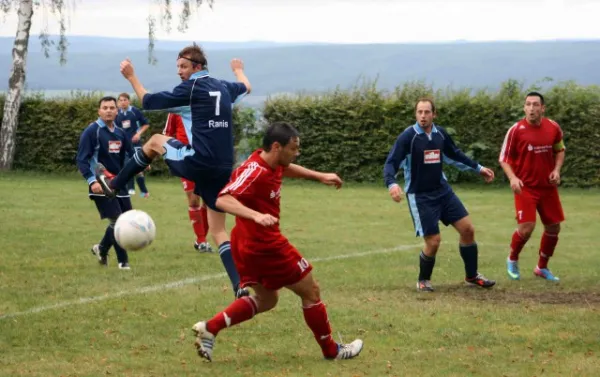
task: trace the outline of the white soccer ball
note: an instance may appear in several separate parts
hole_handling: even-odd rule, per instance
[[[153,220],[146,212],[139,210],[130,210],[120,215],[116,222],[114,230],[115,240],[120,246],[126,250],[131,251],[139,250],[151,244],[155,238],[156,232],[156,228]]]

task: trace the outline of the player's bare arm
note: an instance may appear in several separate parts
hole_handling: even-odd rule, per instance
[[[242,60],[236,58],[231,60],[231,67],[234,74],[239,82],[241,82],[245,85],[247,90],[247,94],[250,94],[251,90],[251,85],[249,81],[244,72],[244,65]]]
[[[295,164],[290,164],[284,171],[283,175],[286,177],[295,178],[299,178],[318,181],[326,185],[334,186],[338,189],[342,188],[343,181],[337,174],[333,173],[326,173],[320,172],[305,168],[299,165]]]
[[[217,199],[216,206],[220,209],[235,216],[252,220],[263,226],[271,226],[277,223],[278,219],[272,215],[260,213],[245,206],[231,195],[223,195]]]
[[[143,99],[148,92],[143,86],[135,74],[134,68],[129,57],[121,62],[120,66],[120,70],[122,74],[130,83],[136,94],[139,99]]]
[[[510,182],[510,186],[513,192],[517,194],[520,194],[523,186],[523,182],[516,176],[510,164],[502,161],[500,161],[500,164],[503,170],[508,178]]]
[[[549,177],[550,183],[554,184],[555,185],[559,185],[561,177],[560,176],[560,172],[565,160],[565,151],[563,150],[555,153],[555,166]]]

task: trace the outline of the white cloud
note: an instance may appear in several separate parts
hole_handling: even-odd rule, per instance
[[[600,38],[600,28],[596,27],[595,15],[600,14],[600,2],[589,0],[425,0],[396,1],[392,0],[302,0],[216,0],[212,11],[206,5],[193,15],[188,32],[182,33],[177,32],[178,14],[174,16],[173,29],[169,35],[159,30],[158,39],[176,39],[214,41],[268,40],[275,41],[308,41],[354,43],[381,43],[442,41],[463,39],[477,41],[500,40],[522,40]],[[78,2],[70,13],[69,35],[99,35],[117,37],[147,37],[147,17],[151,9],[157,15],[157,7],[149,0],[87,0]],[[16,16],[14,11],[0,27],[0,35],[14,36],[16,27]],[[37,12],[31,32],[38,33],[43,24],[41,12]],[[58,29],[55,20],[49,17],[50,31],[56,33]]]

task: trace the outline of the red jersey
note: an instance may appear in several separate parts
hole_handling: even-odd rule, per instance
[[[258,149],[246,161],[233,172],[230,181],[220,192],[220,196],[230,194],[245,206],[258,212],[271,215],[279,219],[280,215],[280,193],[284,167],[271,168],[260,156],[262,150]],[[236,217],[236,232],[247,242],[254,244],[267,245],[269,249],[277,248],[289,242],[281,234],[279,224],[268,227],[260,225],[249,219]]]
[[[563,133],[557,122],[543,117],[540,125],[532,125],[523,119],[514,124],[507,132],[500,154],[499,161],[509,164],[517,177],[521,180],[526,187],[539,188],[555,187],[549,181],[549,176],[555,166],[555,153],[565,150],[563,139]]]
[[[167,136],[173,137],[178,140],[187,145],[189,142],[181,116],[177,114],[169,113],[165,127],[162,133]]]

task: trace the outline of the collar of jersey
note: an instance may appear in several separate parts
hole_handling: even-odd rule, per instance
[[[208,71],[206,70],[202,70],[195,73],[190,76],[190,80],[199,78],[208,77],[209,75]]]
[[[132,111],[132,107],[130,104],[126,110],[120,109],[119,108],[119,112],[123,113],[124,114],[128,114],[126,113]]]
[[[105,122],[100,118],[98,118],[96,122],[99,126],[101,128],[108,128]],[[113,124],[113,129],[114,127],[114,122]]]
[[[417,122],[413,125],[413,129],[419,134],[425,133],[418,122]],[[437,133],[438,131],[434,123],[432,126],[432,132],[433,132]]]

